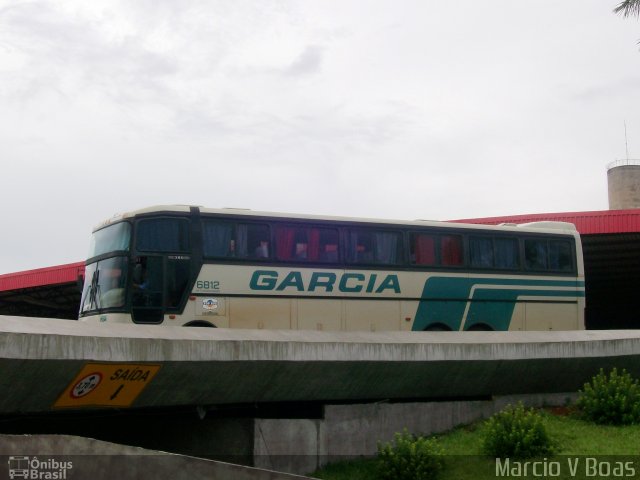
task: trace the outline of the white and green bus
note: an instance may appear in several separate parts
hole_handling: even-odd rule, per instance
[[[239,328],[374,331],[403,330],[575,330],[584,328],[584,273],[580,238],[572,223],[542,222],[523,225],[480,226],[445,222],[380,220],[271,213],[183,206],[158,206],[119,215],[97,227],[93,233],[80,309],[81,321]]]

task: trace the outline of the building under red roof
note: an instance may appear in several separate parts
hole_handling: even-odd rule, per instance
[[[84,262],[69,264],[20,272],[0,275],[0,315],[11,315],[76,319],[78,314],[80,301],[81,283],[84,272]]]

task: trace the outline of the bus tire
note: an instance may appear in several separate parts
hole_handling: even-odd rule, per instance
[[[437,323],[439,324],[434,324],[430,325],[423,330],[425,331],[451,331],[451,329],[445,325],[443,324]]]
[[[187,327],[202,327],[213,328],[217,328],[216,326],[206,321],[198,320],[194,321],[192,321],[187,323],[182,326]]]
[[[494,329],[489,326],[485,324],[475,324],[470,327],[467,331],[494,331]]]

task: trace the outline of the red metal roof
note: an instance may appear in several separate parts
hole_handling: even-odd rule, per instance
[[[0,291],[14,290],[27,288],[60,284],[74,282],[76,283],[78,276],[84,276],[84,262],[78,262],[69,264],[0,275]]]
[[[491,217],[472,219],[453,220],[456,222],[462,223],[485,224],[514,223],[518,224],[539,221],[561,221],[575,224],[577,229],[580,234],[602,234],[623,233],[640,232],[640,209],[629,209],[627,210],[616,210],[581,212],[553,213],[530,214],[499,217]]]

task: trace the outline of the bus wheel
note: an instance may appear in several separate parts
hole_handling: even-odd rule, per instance
[[[424,331],[450,331],[451,329],[446,326],[442,324],[432,324],[425,328]]]
[[[187,327],[201,327],[216,328],[216,326],[208,322],[204,321],[194,321],[186,323],[182,326]]]
[[[494,331],[492,328],[487,325],[483,324],[474,324],[467,330],[470,331]]]

